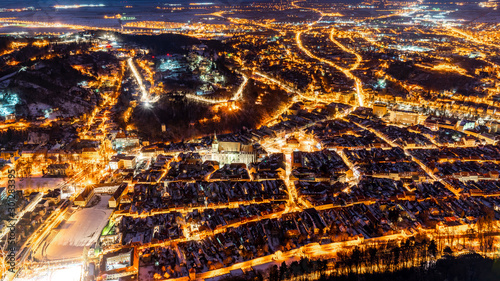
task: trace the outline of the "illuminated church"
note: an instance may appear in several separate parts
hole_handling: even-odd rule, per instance
[[[255,149],[252,144],[244,144],[240,142],[232,141],[218,141],[216,134],[212,143],[212,147],[211,151],[204,156],[205,160],[218,161],[220,166],[225,164],[238,163],[243,163],[247,165],[257,160],[257,153]]]

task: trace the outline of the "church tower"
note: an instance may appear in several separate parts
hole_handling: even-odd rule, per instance
[[[216,134],[214,131],[214,139],[212,143],[212,153],[218,153],[219,151],[219,145]]]

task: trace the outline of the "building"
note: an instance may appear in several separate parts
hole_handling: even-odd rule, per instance
[[[234,141],[218,141],[217,136],[215,136],[212,144],[212,148],[211,152],[206,154],[203,160],[215,161],[219,162],[219,165],[222,166],[226,164],[239,163],[243,163],[247,165],[256,161],[257,159],[257,152],[254,148],[252,144],[244,144],[240,142]]]
[[[488,124],[489,129],[489,133],[496,133],[500,131],[500,123],[496,122],[497,121],[493,121]]]
[[[135,169],[136,163],[136,157],[134,156],[129,156],[121,154],[117,154],[119,155],[112,156],[112,157],[109,163],[109,167],[113,170],[120,169]]]
[[[43,200],[48,200],[46,201],[55,205],[59,204],[61,200],[61,189],[58,188],[50,191],[46,194],[43,196]]]
[[[118,206],[123,195],[127,193],[127,189],[128,185],[127,183],[122,183],[113,194],[111,198],[108,201],[108,207],[113,209],[117,207]]]
[[[458,121],[456,125],[456,129],[463,132],[464,131],[468,130],[472,130],[476,127],[477,123],[476,121],[463,119],[463,120]]]
[[[112,146],[113,150],[117,151],[121,151],[130,148],[138,147],[139,145],[139,138],[134,136],[129,136],[122,132],[118,132],[112,142]]]
[[[292,158],[291,162],[292,164],[292,168],[302,167],[302,156],[300,151],[294,151],[292,154]]]
[[[286,143],[288,147],[294,149],[298,149],[300,145],[300,143],[296,137],[293,136],[291,137],[287,139],[286,138]]]
[[[66,177],[68,173],[70,166],[68,163],[63,163],[65,164],[50,164],[47,168],[46,176],[59,177]]]
[[[135,169],[136,163],[136,157],[134,156],[124,156],[126,157],[122,157],[121,160],[123,164],[122,164],[124,169]]]
[[[98,148],[94,147],[87,147],[82,149],[82,158],[87,160],[96,159],[99,157],[99,152]]]
[[[439,117],[431,115],[426,118],[423,123],[425,126],[433,130],[437,130],[440,128],[450,129],[454,130],[457,129],[457,122],[460,122],[453,118],[451,118]]]
[[[9,160],[11,160],[13,158],[18,158],[20,157],[19,150],[6,150],[2,149],[0,152],[0,159]]]
[[[196,280],[196,269],[194,268],[190,268],[189,271],[189,280]]]
[[[395,110],[394,111],[390,111],[390,120],[392,123],[396,123],[408,125],[414,125],[419,124],[419,114],[414,112],[409,111],[405,111]]]
[[[113,156],[109,162],[108,164],[110,169],[112,170],[116,170],[120,168],[119,167],[120,159],[117,157]]]
[[[94,190],[95,194],[108,194],[112,195],[118,188],[121,185],[117,183],[104,183],[102,184],[97,184],[94,186]]]
[[[302,102],[296,102],[298,103],[294,103],[291,107],[287,109],[287,114],[290,115],[297,115],[299,111],[303,109],[304,107],[304,103]]]
[[[117,280],[121,277],[129,276],[138,274],[139,260],[137,250],[133,247],[129,247],[127,248],[123,248],[115,252],[109,253],[104,255],[101,261],[100,271],[101,273],[101,280]]]
[[[20,157],[22,157],[24,159],[33,159],[35,155],[35,151],[33,149],[25,148],[21,151]]]
[[[74,203],[76,206],[85,207],[92,198],[94,195],[94,190],[92,186],[87,186],[77,197],[74,202]]]
[[[387,114],[388,111],[387,106],[386,104],[376,103],[373,106],[373,114],[378,117],[381,117]]]
[[[5,116],[5,122],[7,123],[11,123],[16,121],[16,115],[14,114],[9,114]]]
[[[152,146],[144,147],[141,149],[142,156],[146,158],[151,158],[156,157],[164,153],[164,149],[155,145]]]

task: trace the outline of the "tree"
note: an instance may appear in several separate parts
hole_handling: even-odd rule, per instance
[[[261,272],[262,271],[258,271],[256,274],[256,277],[253,279],[256,281],[264,281],[264,278]]]
[[[378,259],[377,255],[378,251],[376,247],[374,246],[373,246],[368,249],[368,250],[370,258],[370,262],[373,272],[373,266],[376,265],[377,267],[377,271],[379,268]]]
[[[446,246],[443,251],[444,254],[448,255],[452,255],[453,253],[452,249],[448,246]]]
[[[434,259],[437,255],[437,246],[434,240],[431,240],[427,250],[432,256]]]
[[[360,247],[355,247],[351,255],[352,263],[354,264],[356,271],[357,275],[359,272],[359,267],[361,260],[361,252],[359,248]]]
[[[307,257],[300,260],[300,266],[301,268],[303,273],[309,273],[310,271],[309,259]]]
[[[400,254],[401,250],[399,246],[397,246],[392,249],[393,257],[393,265],[395,269],[398,269],[399,267]]]
[[[279,270],[279,274],[280,280],[284,280],[286,277],[288,273],[288,267],[285,261],[283,261],[281,265]]]
[[[269,281],[279,281],[279,274],[277,265],[273,265],[273,266],[270,271],[269,276]]]

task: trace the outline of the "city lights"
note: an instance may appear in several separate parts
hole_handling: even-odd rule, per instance
[[[497,280],[492,266],[500,257],[500,19],[495,1],[476,3],[456,2],[450,3],[375,1],[352,2],[296,1],[151,3],[131,0],[121,3],[60,3],[45,9],[28,3],[18,7],[0,3],[0,246],[0,280],[194,280],[234,278],[248,279],[299,280],[378,276],[397,279],[408,272],[426,281],[436,275],[459,280],[458,274]]]

